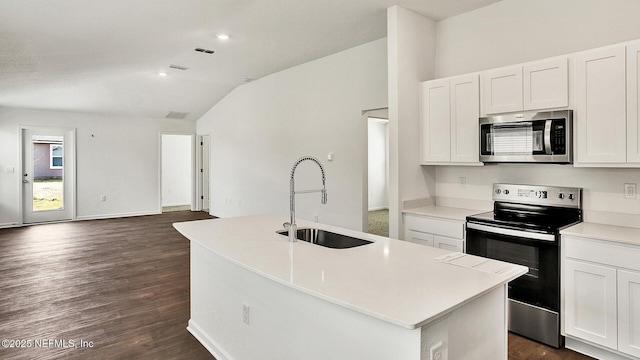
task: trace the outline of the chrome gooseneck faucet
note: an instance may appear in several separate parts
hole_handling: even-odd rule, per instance
[[[325,176],[325,171],[320,161],[313,157],[309,156],[304,156],[297,160],[292,167],[290,175],[290,221],[283,224],[288,229],[289,241],[293,242],[297,241],[296,232],[297,234],[297,226],[295,222],[295,194],[321,192],[321,204],[327,204],[327,196],[325,184],[326,177]],[[322,189],[295,191],[295,186],[294,177],[297,166],[305,160],[309,160],[314,162],[320,167],[322,178]]]

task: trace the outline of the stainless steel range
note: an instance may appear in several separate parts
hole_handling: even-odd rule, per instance
[[[467,217],[467,236],[466,245],[468,253],[522,265],[529,267],[529,273],[509,283],[509,330],[513,332],[554,347],[563,347],[564,340],[560,333],[560,230],[582,221],[581,199],[583,189],[573,188],[506,184],[494,184],[493,189],[494,211]]]

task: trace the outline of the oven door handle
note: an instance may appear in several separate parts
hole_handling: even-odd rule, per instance
[[[543,234],[511,229],[502,228],[473,223],[467,223],[466,225],[467,229],[471,229],[481,231],[503,235],[519,237],[527,239],[532,239],[553,242],[556,240],[555,235],[549,234]]]

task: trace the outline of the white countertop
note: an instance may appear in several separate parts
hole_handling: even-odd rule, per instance
[[[432,205],[423,207],[406,209],[401,212],[406,214],[410,214],[435,217],[454,220],[466,221],[466,216],[482,213],[487,211],[458,208],[446,207],[440,206]]]
[[[327,230],[369,240],[375,243],[348,249],[332,249],[301,241],[289,243],[287,237],[275,233],[287,219],[283,216],[262,215],[175,223],[175,228],[186,237],[219,255],[248,270],[285,285],[345,307],[409,329],[415,329],[514,279],[528,271],[525,267],[424,246],[321,224],[317,224],[299,220],[298,227],[313,226]],[[434,258],[450,255],[451,260],[461,255],[460,266],[447,263]],[[485,264],[472,269],[467,267],[481,263]]]
[[[560,232],[563,235],[567,235],[608,241],[633,245],[640,245],[640,228],[636,228],[619,226],[593,223],[583,222],[565,229]]]

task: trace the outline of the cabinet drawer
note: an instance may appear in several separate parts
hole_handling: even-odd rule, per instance
[[[406,238],[406,242],[407,241],[419,244],[433,247],[434,243],[434,235],[415,231],[409,230],[407,230]]]
[[[434,236],[433,245],[434,247],[451,251],[464,252],[464,240],[450,238],[446,237],[438,236]]]
[[[599,263],[624,268],[640,271],[640,262],[637,261],[640,259],[640,247],[626,245],[605,241],[568,236],[562,235],[564,253],[564,257],[572,258]]]
[[[464,239],[464,222],[457,221],[453,220],[439,219],[408,214],[405,214],[405,225],[406,229],[454,238],[457,239]]]

